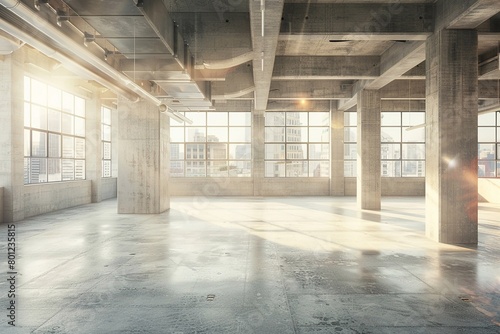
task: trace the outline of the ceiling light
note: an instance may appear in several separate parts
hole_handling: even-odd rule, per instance
[[[67,12],[62,10],[58,10],[57,13],[57,24],[60,28],[62,26],[62,22],[69,21],[70,18],[68,13]]]

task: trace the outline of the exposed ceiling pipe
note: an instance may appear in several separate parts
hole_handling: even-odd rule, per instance
[[[237,66],[250,61],[254,59],[254,52],[250,51],[241,55],[231,58],[223,60],[219,60],[215,61],[205,62],[201,65],[195,65],[195,69],[212,69],[216,70],[225,69]]]

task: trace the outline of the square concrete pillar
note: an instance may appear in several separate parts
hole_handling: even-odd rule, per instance
[[[21,49],[11,54],[0,58],[0,163],[0,187],[4,187],[3,200],[3,215],[0,220],[4,222],[13,222],[24,219],[24,114],[24,50]]]
[[[96,203],[101,202],[102,198],[101,190],[102,176],[102,161],[101,116],[101,105],[98,92],[94,92],[91,99],[86,100],[86,179],[91,181],[91,202]]]
[[[264,160],[265,156],[265,111],[255,111],[255,109],[252,113],[252,174],[254,182],[254,196],[262,196],[262,185],[265,180],[265,164]]]
[[[160,113],[157,106],[147,101],[132,102],[119,95],[118,102],[119,128],[118,179],[117,183],[118,201],[118,213],[148,213],[155,214],[160,213],[168,209],[170,204],[168,188],[169,176],[169,119],[167,115]]]
[[[345,192],[344,179],[344,111],[337,110],[335,101],[331,101],[330,116],[330,158],[330,196],[344,196]]]
[[[478,96],[478,51],[477,32],[472,30],[443,30],[433,34],[427,39],[426,62],[426,206],[426,233],[429,238],[439,242],[454,244],[477,244],[478,232],[477,138]]]
[[[381,206],[381,102],[379,90],[363,90],[358,93],[357,115],[358,119],[357,150],[358,157],[357,164],[358,175],[357,178],[357,200],[359,209],[376,210],[380,210]]]

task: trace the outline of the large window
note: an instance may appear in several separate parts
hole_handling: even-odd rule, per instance
[[[425,177],[425,127],[421,127],[411,128],[425,123],[425,112],[381,112],[381,169],[382,177]]]
[[[111,140],[111,109],[103,106],[101,108],[101,128],[102,150],[102,177],[112,177],[111,145],[112,145]]]
[[[251,177],[251,112],[199,112],[186,112],[185,116],[194,122],[190,125],[171,121],[170,136],[171,148],[170,152],[171,162],[170,175],[174,177]]]
[[[24,77],[24,184],[85,179],[85,100],[66,92],[29,77]]]
[[[344,177],[357,177],[357,112],[345,112],[344,115]]]
[[[499,157],[500,149],[500,112],[490,113],[479,115],[478,120],[478,177],[500,177],[500,161]]]
[[[330,133],[329,129],[330,117],[328,112],[266,112],[265,117],[265,177],[329,177],[329,153]]]

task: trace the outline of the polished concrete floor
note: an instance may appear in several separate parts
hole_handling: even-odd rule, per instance
[[[17,237],[16,328],[9,328],[7,314],[9,284],[5,278],[0,281],[1,333],[356,333],[500,333],[500,205],[480,204],[480,243],[476,249],[435,243],[424,237],[424,198],[384,198],[381,212],[357,210],[354,198],[190,198],[172,198],[172,210],[160,215],[116,215],[116,199],[31,218],[16,224]],[[1,227],[2,277],[7,277],[6,248],[7,226]]]

